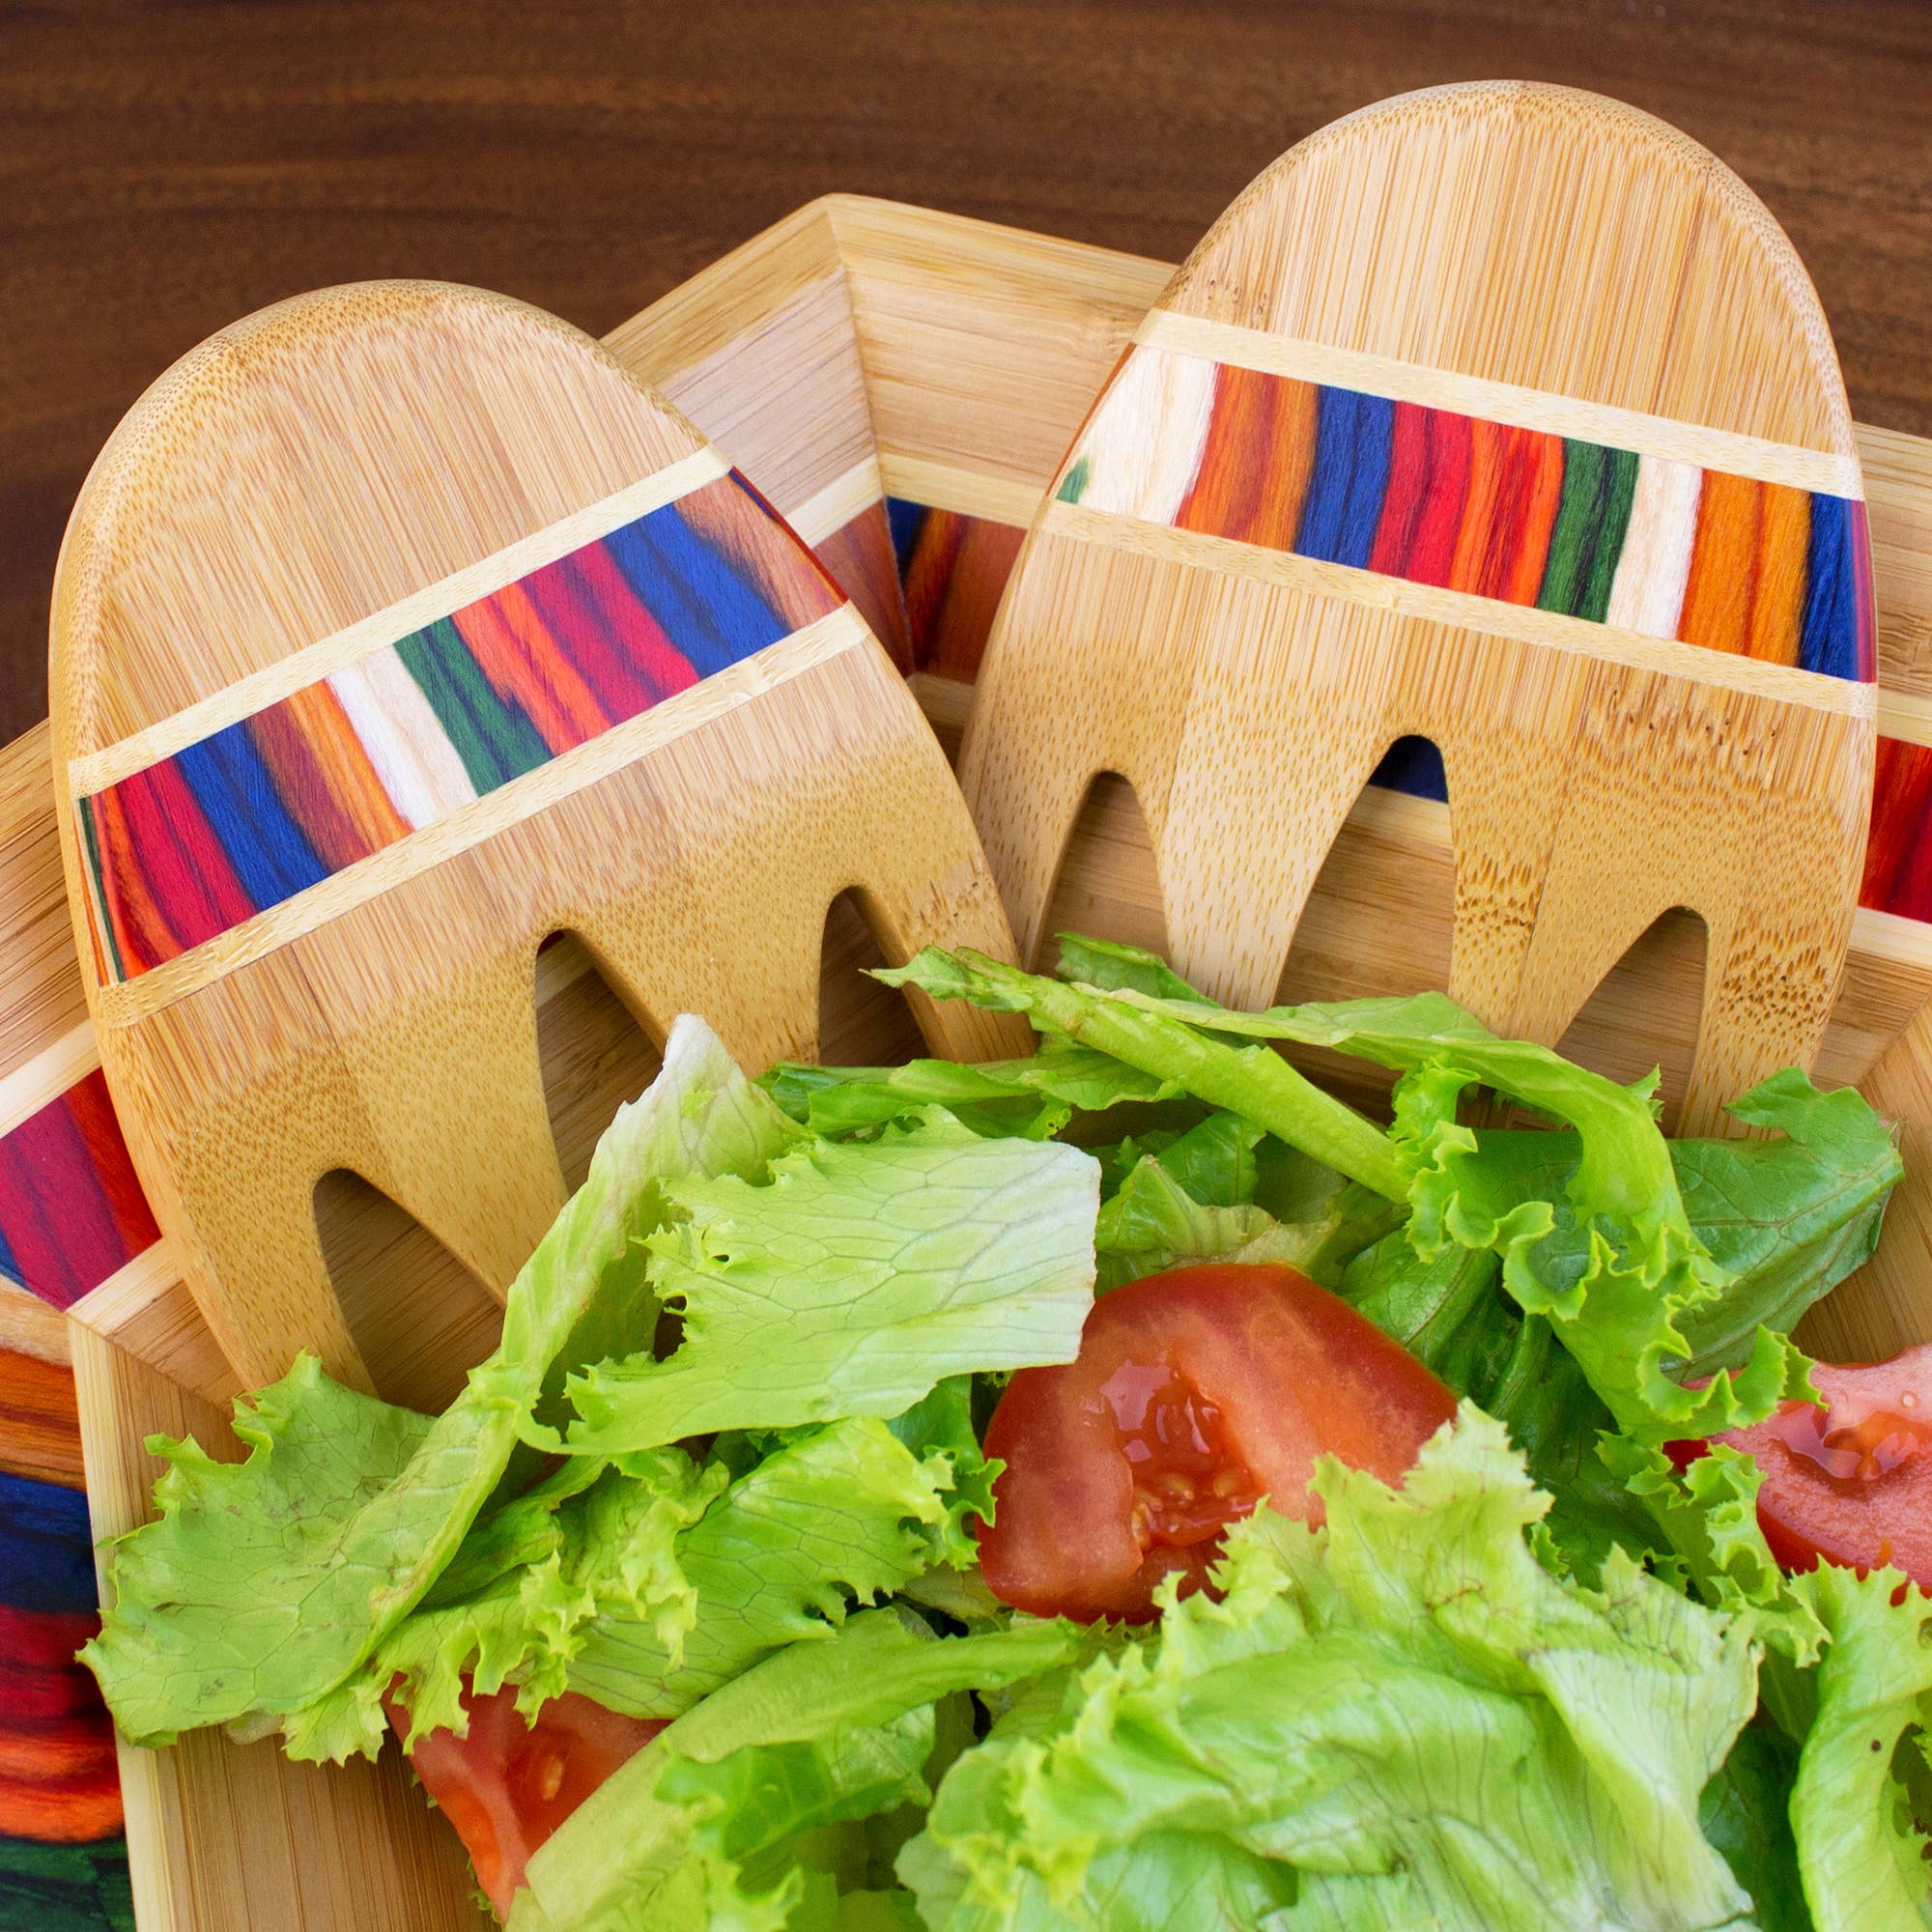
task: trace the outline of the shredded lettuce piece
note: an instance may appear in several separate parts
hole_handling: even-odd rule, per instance
[[[1005,1686],[1065,1664],[1080,1649],[1079,1634],[1055,1623],[1026,1623],[1005,1632],[940,1641],[911,1617],[885,1609],[861,1612],[824,1643],[792,1646],[753,1666],[670,1725],[599,1789],[534,1857],[509,1918],[513,1932],[711,1932],[711,1927],[793,1926],[800,1906],[822,1915],[837,1905],[808,1870],[806,1841],[813,1831],[927,1801],[922,1771],[934,1743],[934,1702],[954,1690]]]
[[[1790,1809],[1804,1889],[1818,1932],[1906,1932],[1906,1927],[1932,1927],[1932,1896],[1924,1855],[1928,1839],[1916,1824],[1894,1756],[1917,1743],[1903,1738],[1909,1726],[1932,1725],[1932,1600],[1890,1569],[1861,1577],[1851,1570],[1823,1565],[1793,1583],[1808,1600],[1831,1637],[1817,1671],[1817,1713],[1804,1741]]]
[[[1293,1870],[1293,1891],[1255,1921],[1276,1932],[1424,1924],[1448,1932],[1568,1932],[1580,1924],[1745,1932],[1750,1901],[1699,1826],[1699,1800],[1755,1704],[1755,1653],[1748,1628],[1697,1606],[1617,1553],[1597,1592],[1548,1574],[1523,1534],[1548,1508],[1497,1424],[1466,1403],[1398,1491],[1325,1459],[1317,1479],[1328,1524],[1319,1532],[1263,1512],[1232,1534],[1220,1577],[1225,1598],[1170,1600],[1156,1636],[1094,1662],[1069,1687],[1052,1723],[1001,1727],[951,1771],[899,1867],[935,1932],[1058,1926],[1111,1928],[1119,1897],[1172,1892],[1165,1867],[1203,1837],[1227,1850],[1212,1882],[1254,1896],[1256,1858]]]
[[[151,1444],[172,1464],[157,1492],[161,1515],[113,1546],[102,1632],[83,1652],[123,1732],[132,1741],[159,1745],[197,1725],[231,1723],[255,1733],[297,1719],[286,1742],[293,1754],[337,1756],[380,1748],[381,1715],[363,1695],[330,1697],[433,1587],[499,1484],[523,1430],[565,1367],[606,1349],[611,1331],[648,1332],[652,1310],[639,1243],[668,1212],[667,1186],[684,1175],[756,1176],[799,1132],[739,1068],[702,1022],[682,1017],[671,1030],[660,1077],[638,1102],[621,1109],[593,1154],[589,1175],[511,1286],[500,1348],[472,1373],[457,1402],[433,1422],[336,1386],[310,1361],[236,1411],[237,1432],[253,1453],[239,1466],[215,1463],[193,1444]]]
[[[578,1417],[562,1440],[533,1430],[538,1445],[596,1456],[635,1450],[719,1429],[785,1427],[856,1415],[894,1416],[950,1375],[1072,1360],[1092,1295],[1098,1169],[1092,1157],[1061,1143],[983,1139],[936,1108],[865,1145],[813,1141],[776,1160],[764,1185],[730,1178],[686,1181],[670,1191],[685,1218],[648,1238],[656,1293],[684,1316],[681,1345],[662,1361],[646,1351],[593,1364],[571,1378],[567,1393]]]

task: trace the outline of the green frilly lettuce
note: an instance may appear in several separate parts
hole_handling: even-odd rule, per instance
[[[899,1867],[935,1932],[1216,1922],[1161,1916],[1182,1874],[1271,1932],[1403,1925],[1460,1932],[1570,1932],[1582,1924],[1708,1932],[1749,1924],[1749,1899],[1699,1825],[1699,1800],[1755,1704],[1755,1652],[1748,1628],[1696,1605],[1619,1553],[1595,1591],[1550,1575],[1537,1562],[1524,1534],[1548,1507],[1496,1424],[1466,1405],[1397,1491],[1327,1460],[1316,1482],[1328,1509],[1323,1531],[1263,1514],[1234,1533],[1221,1572],[1224,1599],[1171,1600],[1156,1636],[1098,1659],[1070,1682],[1050,1719],[1026,1706],[952,1769]]]
[[[299,1754],[335,1756],[370,1746],[362,1700],[328,1695],[359,1669],[438,1580],[504,1475],[523,1431],[569,1368],[603,1350],[607,1333],[636,1318],[646,1290],[640,1242],[667,1215],[667,1185],[683,1175],[758,1176],[798,1132],[699,1021],[681,1018],[668,1037],[662,1075],[637,1103],[622,1109],[595,1151],[586,1181],[562,1211],[510,1289],[501,1344],[442,1416],[432,1421],[335,1386],[306,1360],[271,1388],[237,1403],[236,1432],[252,1453],[239,1465],[214,1462],[192,1443],[150,1442],[171,1464],[156,1492],[160,1515],[112,1547],[101,1633],[83,1653],[121,1729],[131,1741],[159,1745],[195,1726],[228,1722],[258,1732],[297,1719],[288,1743]]]

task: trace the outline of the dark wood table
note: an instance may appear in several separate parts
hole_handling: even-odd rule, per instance
[[[1864,419],[1932,434],[1932,7],[1915,0],[1472,0],[1249,4],[1229,0],[699,4],[572,5],[524,0],[308,0],[194,5],[0,5],[0,742],[43,716],[46,598],[61,530],[92,455],[143,386],[206,333],[262,303],[317,285],[371,276],[425,275],[488,285],[532,299],[599,333],[804,200],[837,187],[892,196],[1176,259],[1254,172],[1320,123],[1381,96],[1442,80],[1521,74],[1619,95],[1678,124],[1733,164],[1788,228],[1813,273],[1837,334],[1855,411]]]

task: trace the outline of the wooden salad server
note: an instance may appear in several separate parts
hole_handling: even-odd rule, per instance
[[[1444,759],[1457,879],[1451,991],[1495,1028],[1553,1043],[1610,967],[1662,912],[1688,906],[1707,923],[1705,992],[1684,1130],[1711,1131],[1722,1102],[1819,1045],[1844,962],[1871,796],[1875,712],[1869,554],[1853,424],[1824,315],[1799,259],[1765,209],[1724,166],[1683,135],[1628,106],[1551,86],[1500,83],[1444,87],[1377,104],[1315,133],[1253,182],[1167,285],[1083,426],[1027,538],[987,649],[960,772],[1025,957],[1034,957],[1070,830],[1097,774],[1124,777],[1147,817],[1179,969],[1225,1001],[1269,1002],[1318,869],[1368,777],[1397,739],[1426,736]]]
[[[339,1376],[369,1384],[327,1272],[312,1202],[321,1176],[349,1168],[409,1211],[500,1296],[564,1198],[539,1071],[531,976],[544,938],[573,931],[651,1034],[698,1011],[748,1066],[812,1052],[827,905],[852,890],[892,959],[929,942],[1011,950],[994,884],[940,748],[878,642],[804,546],[690,423],[574,327],[505,298],[430,283],[340,288],[284,302],[213,336],[157,382],[114,433],[76,503],[57,575],[52,617],[52,744],[69,894],[103,1065],[143,1185],[218,1342],[245,1384],[272,1379],[306,1347]],[[970,1060],[1024,1044],[1025,1028],[953,1006],[919,1012],[934,1050]]]

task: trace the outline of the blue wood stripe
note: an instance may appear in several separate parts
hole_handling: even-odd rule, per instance
[[[1294,551],[1312,558],[1365,568],[1370,558],[1388,479],[1394,410],[1390,400],[1323,384],[1318,391],[1317,443]]]
[[[0,1472],[0,1602],[18,1609],[43,1612],[73,1612],[94,1609],[99,1603],[85,1494],[78,1491]]]
[[[1811,496],[1805,602],[1802,619],[1799,663],[1806,668],[1851,679],[1860,677],[1856,602],[1857,575],[1850,541],[1851,507],[1843,497]]]
[[[1358,569],[1368,567],[1386,491],[1392,447],[1394,403],[1388,399],[1365,394],[1357,396],[1353,464],[1336,545],[1335,560]]]
[[[606,540],[620,569],[675,646],[685,654],[700,677],[709,676],[788,635],[789,626],[743,576],[735,560],[723,555],[686,523],[677,504],[670,504]]]
[[[258,909],[278,903],[327,876],[327,868],[284,806],[242,721],[179,753],[178,766],[240,879]]]
[[[890,533],[900,576],[904,577],[920,535],[929,513],[929,507],[907,499],[888,497],[886,504]]]

